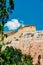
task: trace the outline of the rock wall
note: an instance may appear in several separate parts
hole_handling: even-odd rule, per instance
[[[2,49],[6,47],[7,46],[13,46],[13,47],[21,50],[24,55],[24,53],[27,54],[31,54],[33,58],[33,62],[34,64],[38,62],[38,56],[41,55],[41,61],[40,59],[41,65],[43,65],[43,38],[32,38],[29,40],[30,39],[23,40],[25,39],[20,39],[16,41],[12,40],[13,41],[9,44],[5,45]]]

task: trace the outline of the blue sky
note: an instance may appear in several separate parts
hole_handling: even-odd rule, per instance
[[[15,0],[15,8],[12,14],[10,14],[10,19],[9,20],[15,19],[22,20],[23,22],[23,24],[27,25],[27,24],[31,25],[31,24],[36,26],[37,30],[43,30],[43,0]],[[18,21],[20,22],[22,21]]]

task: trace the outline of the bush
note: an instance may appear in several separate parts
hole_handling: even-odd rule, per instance
[[[33,65],[32,59],[31,55],[25,55],[27,54],[23,55],[20,49],[14,49],[12,46],[10,47],[7,46],[4,51],[1,52],[0,63],[0,65]],[[1,45],[0,47],[1,49]]]

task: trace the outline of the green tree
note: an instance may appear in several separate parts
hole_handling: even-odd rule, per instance
[[[40,65],[36,63],[35,65]]]
[[[0,35],[2,33],[3,27],[2,23],[0,21]]]
[[[14,65],[14,64],[18,65],[19,62],[21,62],[22,54],[21,50],[17,49],[14,49],[12,46],[10,47],[7,46],[4,51],[1,52],[1,58],[4,59],[3,65],[4,63],[4,65],[7,64],[13,64]]]
[[[1,22],[0,27],[2,38],[1,38],[4,44],[4,25],[7,21],[9,18],[9,12],[12,10],[14,10],[14,0],[8,0],[10,6],[7,8],[6,3],[7,0],[0,0],[0,20]]]
[[[0,57],[0,65],[3,65],[4,60]]]
[[[33,62],[33,57],[32,59],[31,55],[24,54],[23,57],[24,62],[25,61],[29,61]]]
[[[7,46],[5,49],[6,50],[1,51],[0,61],[0,65],[33,65],[32,59],[31,55],[26,55],[22,54],[21,50],[17,49],[14,49],[12,46],[10,47]],[[0,46],[0,50],[2,47],[3,46]],[[23,61],[22,59],[23,57]]]

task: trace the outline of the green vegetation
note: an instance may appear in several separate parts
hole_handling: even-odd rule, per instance
[[[6,49],[2,51],[2,49],[1,51],[2,45],[0,45],[0,65],[33,65],[33,57],[32,59],[31,55],[22,54],[21,50],[19,49],[14,49],[11,45],[11,47],[6,46],[8,47],[4,48]],[[36,65],[38,65],[37,63]]]
[[[1,37],[1,41],[4,45],[4,24],[8,22],[7,21],[9,18],[9,12],[10,14],[13,9],[14,11],[14,0],[8,0],[9,6],[7,8],[6,4],[7,0],[0,0],[0,23],[1,21],[0,26],[0,33]],[[7,38],[7,35],[6,36]]]
[[[23,55],[21,51],[22,50],[16,49],[15,50],[12,46],[10,47],[7,46],[4,51],[0,51],[1,52],[0,55],[1,53],[0,61],[0,65],[33,65],[32,62],[32,57],[29,55]],[[0,44],[0,50],[2,46]]]

